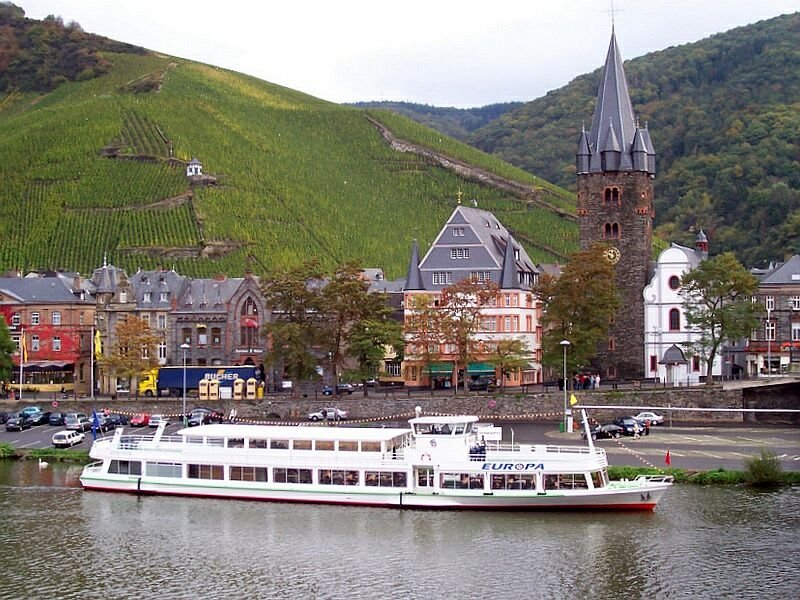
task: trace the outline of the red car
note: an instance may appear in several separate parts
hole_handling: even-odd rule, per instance
[[[148,426],[150,417],[148,414],[141,413],[143,414],[137,414],[132,417],[129,424],[133,427],[141,427]]]

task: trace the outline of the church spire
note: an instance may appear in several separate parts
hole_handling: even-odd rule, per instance
[[[648,131],[638,126],[631,103],[621,55],[617,43],[615,33],[613,29],[600,84],[598,90],[597,101],[588,137],[588,146],[591,153],[588,172],[598,172],[644,170],[654,173],[654,161],[644,160],[645,168],[638,164],[638,170],[634,165],[633,146],[637,132],[642,132],[643,144],[652,150]],[[620,152],[619,160],[603,161],[603,151]],[[583,134],[579,140],[578,157],[585,156]]]
[[[424,288],[419,267],[420,262],[419,253],[418,241],[414,238],[412,248],[412,253],[406,280],[405,289],[408,290],[423,290]]]

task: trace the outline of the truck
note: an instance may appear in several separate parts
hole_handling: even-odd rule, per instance
[[[220,389],[220,398],[231,398],[234,381],[240,379],[246,381],[250,379],[258,379],[257,367],[250,365],[238,365],[232,366],[209,365],[205,366],[167,366],[152,370],[141,377],[138,386],[139,395],[150,397],[159,396],[166,396],[179,397],[183,394],[184,386],[184,371],[186,395],[196,395],[199,390],[201,380],[218,380]]]

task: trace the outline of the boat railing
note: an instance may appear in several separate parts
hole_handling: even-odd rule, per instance
[[[548,445],[522,444],[503,442],[486,442],[486,448],[487,452],[521,453],[541,452],[561,454],[570,454],[589,455],[597,453],[597,451],[583,446],[560,446]]]
[[[634,482],[647,483],[674,483],[674,476],[670,475],[660,475],[638,475],[634,480]]]

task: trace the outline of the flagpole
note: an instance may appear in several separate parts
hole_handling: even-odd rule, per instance
[[[25,358],[26,353],[25,348],[26,341],[25,340],[25,331],[23,326],[21,333],[20,356],[19,384],[19,400],[22,400],[23,369]]]
[[[95,331],[93,325],[91,329],[90,346],[90,380],[91,390],[90,395],[92,403],[94,403],[95,397],[94,398],[95,388],[94,356],[95,352]]]

